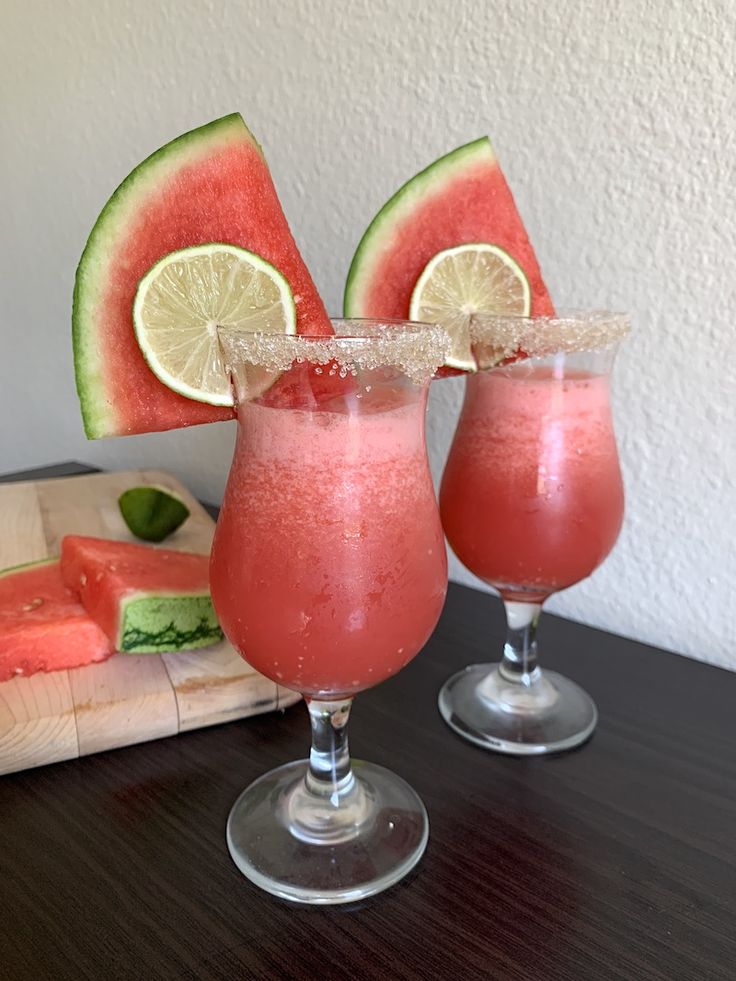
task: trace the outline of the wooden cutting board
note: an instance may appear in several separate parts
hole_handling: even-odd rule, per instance
[[[286,707],[299,700],[299,695],[272,682],[250,668],[226,641],[216,646],[191,652],[136,655],[117,653],[104,662],[75,669],[12,679],[0,684],[0,774],[7,773],[171,735],[193,729]],[[118,512],[117,496],[128,487],[144,484],[158,484],[176,491],[186,502],[192,513],[180,529],[163,543],[164,547],[204,553],[209,551],[215,522],[185,488],[171,474],[148,470],[88,475],[0,485],[0,568],[58,555],[63,535],[75,533],[135,542]]]

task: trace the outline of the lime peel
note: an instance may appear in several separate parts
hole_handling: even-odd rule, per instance
[[[167,488],[157,485],[143,485],[127,489],[119,496],[118,501],[121,514],[128,528],[136,537],[145,541],[160,542],[177,530],[190,515],[190,510],[181,498],[174,492]]]

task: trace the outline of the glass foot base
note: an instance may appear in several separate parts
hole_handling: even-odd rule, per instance
[[[333,904],[353,902],[380,892],[398,882],[416,865],[425,850],[428,838],[428,816],[420,798],[404,780],[380,766],[358,761],[352,763],[354,783],[336,807],[328,798],[317,800],[306,792],[304,781],[308,765],[306,760],[284,765],[260,777],[241,794],[231,810],[227,827],[227,843],[233,860],[243,874],[261,888],[284,899],[309,904]]]
[[[597,709],[589,695],[575,683],[553,671],[539,672],[539,677],[531,687],[508,681],[498,672],[499,665],[480,664],[470,666],[450,678],[440,691],[438,701],[440,713],[447,724],[461,736],[477,745],[497,752],[515,755],[536,755],[563,751],[577,746],[590,737],[597,723]]]

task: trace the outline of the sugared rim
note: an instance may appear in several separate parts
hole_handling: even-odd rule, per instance
[[[606,348],[618,343],[629,333],[631,326],[629,315],[623,313],[601,310],[589,311],[564,311],[554,316],[533,316],[529,317],[509,315],[489,316],[474,318],[470,326],[471,343],[490,347],[496,350],[500,360],[522,350],[529,357],[542,357],[558,353],[586,352]]]
[[[331,321],[336,333],[328,336],[303,334],[293,335],[240,331],[229,328],[218,327],[218,333],[225,356],[226,366],[232,372],[244,363],[275,373],[287,371],[294,362],[320,365],[335,364],[340,374],[389,367],[400,371],[416,383],[427,381],[444,362],[450,349],[450,340],[445,330],[437,325],[389,319],[336,319]]]

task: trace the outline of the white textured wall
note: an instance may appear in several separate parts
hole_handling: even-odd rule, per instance
[[[404,179],[450,148],[486,132],[493,138],[553,293],[560,304],[609,305],[631,311],[637,330],[621,355],[617,376],[617,420],[628,492],[628,521],[615,553],[597,574],[550,604],[562,613],[736,669],[736,472],[734,311],[736,307],[736,136],[733,64],[736,9],[731,0],[622,0],[608,5],[587,0],[454,0],[450,2],[394,0],[232,0],[5,0],[0,38],[2,352],[0,356],[0,471],[74,457],[107,467],[164,464],[210,500],[222,494],[233,434],[231,425],[92,444],[83,439],[73,386],[69,319],[74,267],[98,210],[119,180],[151,150],[180,132],[239,108],[265,146],[285,208],[330,309],[338,312],[348,260],[368,219]],[[429,418],[433,464],[439,472],[460,403],[458,383],[437,384]],[[455,578],[473,581],[454,563]]]

